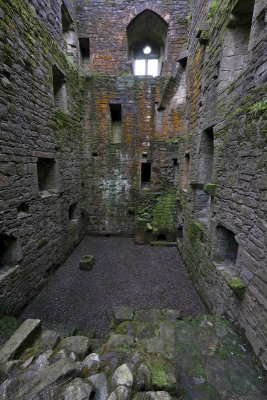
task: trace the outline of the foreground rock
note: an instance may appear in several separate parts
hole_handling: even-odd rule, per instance
[[[39,322],[25,321],[1,350],[2,358],[0,377],[0,400],[7,400],[140,400],[219,400],[266,400],[266,390],[260,369],[252,363],[252,355],[241,337],[236,334],[231,324],[223,318],[208,316],[181,319],[178,310],[146,310],[134,313],[132,317],[130,313],[118,313],[112,323],[112,330],[97,351],[90,353],[92,339],[79,335],[66,337],[64,332],[60,335],[50,329],[41,331]]]
[[[68,386],[67,386],[63,394],[63,399],[66,400],[82,400],[89,399],[92,391],[92,386],[89,386],[91,385],[85,383],[81,378],[77,378]]]
[[[94,375],[87,379],[93,385],[95,393],[95,395],[94,399],[97,400],[106,400],[108,397],[108,386],[107,377],[104,373],[101,373]]]
[[[79,358],[83,358],[88,354],[90,347],[90,341],[87,337],[81,336],[73,336],[65,339],[62,342],[60,346],[66,350],[75,353]]]
[[[133,376],[127,364],[123,364],[116,370],[112,378],[112,384],[115,386],[122,386],[131,387],[133,384]]]
[[[0,351],[0,365],[16,356],[17,353],[22,350],[25,345],[32,339],[39,329],[41,322],[40,320],[29,319],[25,321],[6,343]]]

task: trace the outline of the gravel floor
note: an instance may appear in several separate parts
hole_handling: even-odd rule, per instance
[[[113,306],[130,306],[135,309],[164,308],[180,309],[183,316],[203,314],[207,312],[185,270],[178,252],[175,248],[169,247],[135,246],[131,238],[105,237],[86,237],[67,260],[56,272],[51,280],[30,305],[25,308],[20,316],[20,320],[27,318],[39,318],[47,322],[62,322],[76,325],[84,329],[89,327],[94,328],[98,337],[104,336],[109,329]],[[85,254],[95,254],[96,262],[92,271],[82,271],[78,268],[80,257]]]

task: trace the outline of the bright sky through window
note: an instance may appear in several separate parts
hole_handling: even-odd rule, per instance
[[[146,60],[135,60],[135,75],[146,75]]]
[[[158,59],[150,59],[146,60],[143,59],[139,60],[135,60],[135,75],[141,76],[143,75],[147,75],[154,76],[152,77],[158,76],[158,63],[159,63]]]
[[[158,76],[158,59],[149,59],[148,62],[148,66],[147,75],[152,75],[153,77]]]
[[[151,53],[152,50],[150,46],[147,46],[143,48],[143,53],[147,55]]]

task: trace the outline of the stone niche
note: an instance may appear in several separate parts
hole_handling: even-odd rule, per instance
[[[221,225],[216,226],[216,248],[215,252],[214,257],[215,262],[223,266],[227,270],[236,274],[236,264],[238,252],[238,244],[236,241],[234,233],[227,229]]]
[[[71,204],[70,204],[68,212],[69,216],[69,221],[76,222],[78,221],[79,217],[78,202],[76,202]]]
[[[55,159],[51,158],[38,158],[37,165],[38,183],[39,191],[42,192],[48,192],[53,191],[57,188],[58,184],[57,173],[56,163]]]
[[[5,270],[18,264],[22,257],[21,253],[21,249],[19,244],[19,240],[15,237],[11,235],[4,234],[0,234],[0,271]]]

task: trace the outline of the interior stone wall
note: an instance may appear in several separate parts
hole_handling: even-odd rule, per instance
[[[266,232],[265,212],[266,208],[266,167],[263,150],[266,144],[266,77],[266,23],[259,25],[266,12],[266,2],[255,1],[251,32],[247,49],[247,67],[227,85],[221,85],[220,63],[222,59],[231,13],[238,1],[213,2],[213,9],[210,2],[191,1],[191,17],[187,79],[188,140],[190,144],[190,171],[188,188],[180,190],[180,206],[179,221],[183,226],[183,238],[178,239],[179,247],[196,287],[209,307],[214,313],[226,316],[244,331],[256,354],[266,368],[266,292],[266,243],[264,239]],[[201,143],[205,130],[212,128],[214,137],[214,157],[211,181],[201,182],[199,166],[205,157]],[[235,263],[216,261],[216,255],[226,246],[238,246]],[[208,22],[210,27],[197,38],[198,25],[197,21]],[[221,241],[218,229],[221,226],[232,233],[232,239],[228,241],[227,236]],[[195,212],[199,207],[203,210],[203,195],[208,196],[206,203],[207,211],[204,218]],[[245,286],[245,295],[240,295],[231,278],[241,278],[236,281],[238,287]],[[185,146],[180,158],[184,157],[187,147]],[[234,58],[234,44],[232,42]],[[227,47],[231,46],[228,40]]]
[[[137,241],[147,241],[157,238],[159,232],[155,226],[153,235],[145,225],[152,222],[153,218],[152,214],[157,201],[152,202],[147,210],[146,200],[152,192],[155,199],[160,197],[167,190],[174,187],[174,159],[177,159],[177,151],[180,139],[185,133],[185,74],[173,83],[179,68],[178,58],[186,47],[188,21],[187,2],[165,1],[139,1],[92,2],[78,1],[79,28],[79,36],[88,36],[90,41],[90,65],[85,78],[85,128],[86,134],[85,157],[88,174],[87,191],[88,232],[92,234],[104,233],[130,235],[134,232]],[[151,10],[164,19],[168,26],[167,41],[162,75],[154,78],[150,77],[133,76],[131,72],[127,46],[127,26],[137,16],[145,10]],[[121,144],[111,142],[111,117],[109,111],[109,104],[121,104],[122,110],[121,133]],[[141,162],[151,163],[151,184],[149,190],[141,189]],[[162,98],[167,98],[163,108],[158,111]],[[167,224],[160,229],[168,232]],[[175,239],[174,228],[171,237]],[[172,200],[176,196],[172,190]],[[171,103],[174,94],[177,98]],[[174,216],[173,206],[171,215]],[[164,213],[163,207],[160,213]]]
[[[133,235],[137,244],[163,240],[171,242],[177,239],[179,249],[197,289],[213,313],[226,316],[244,331],[256,354],[266,368],[266,255],[264,245],[266,201],[266,182],[264,152],[266,129],[266,1],[255,0],[245,69],[237,76],[231,69],[235,63],[227,62],[227,68],[222,68],[226,48],[229,57],[228,28],[235,21],[231,14],[238,0],[192,0],[190,10],[187,0],[128,1],[116,0],[66,0],[64,4],[72,23],[67,35],[62,33],[61,1],[21,0],[0,1],[0,147],[0,239],[9,245],[9,250],[2,258],[10,267],[0,269],[0,314],[14,314],[34,296],[85,233]],[[157,13],[169,25],[162,77],[133,77],[127,46],[127,25],[145,9]],[[112,143],[109,104],[121,104],[121,143]],[[62,86],[61,109],[56,110],[53,92],[53,73],[55,79],[60,76]],[[151,185],[141,186],[141,163],[151,163]],[[78,38],[88,38],[90,45],[90,59],[83,63]],[[49,190],[40,190],[39,180],[49,174],[49,182],[42,185]],[[38,165],[47,165],[49,170],[38,173]],[[225,249],[230,249],[231,257],[225,257]],[[213,150],[213,164],[209,154]]]
[[[2,238],[11,237],[16,241],[16,247],[12,250],[15,258],[7,266],[3,263],[0,273],[0,313],[14,314],[36,294],[54,270],[65,258],[80,240],[84,233],[84,220],[82,215],[83,199],[83,101],[81,93],[81,78],[78,70],[67,58],[61,30],[61,1],[37,1],[29,2],[22,0],[1,1],[0,6],[0,148],[0,234]],[[53,94],[53,64],[57,66],[65,76],[68,113],[55,109]],[[53,165],[49,184],[45,192],[39,189],[37,167],[38,159],[50,159]],[[78,210],[74,221],[69,220],[69,206],[76,201]],[[68,1],[74,24],[76,20],[74,2]],[[3,241],[0,245],[2,250]],[[14,252],[19,253],[16,257]]]

